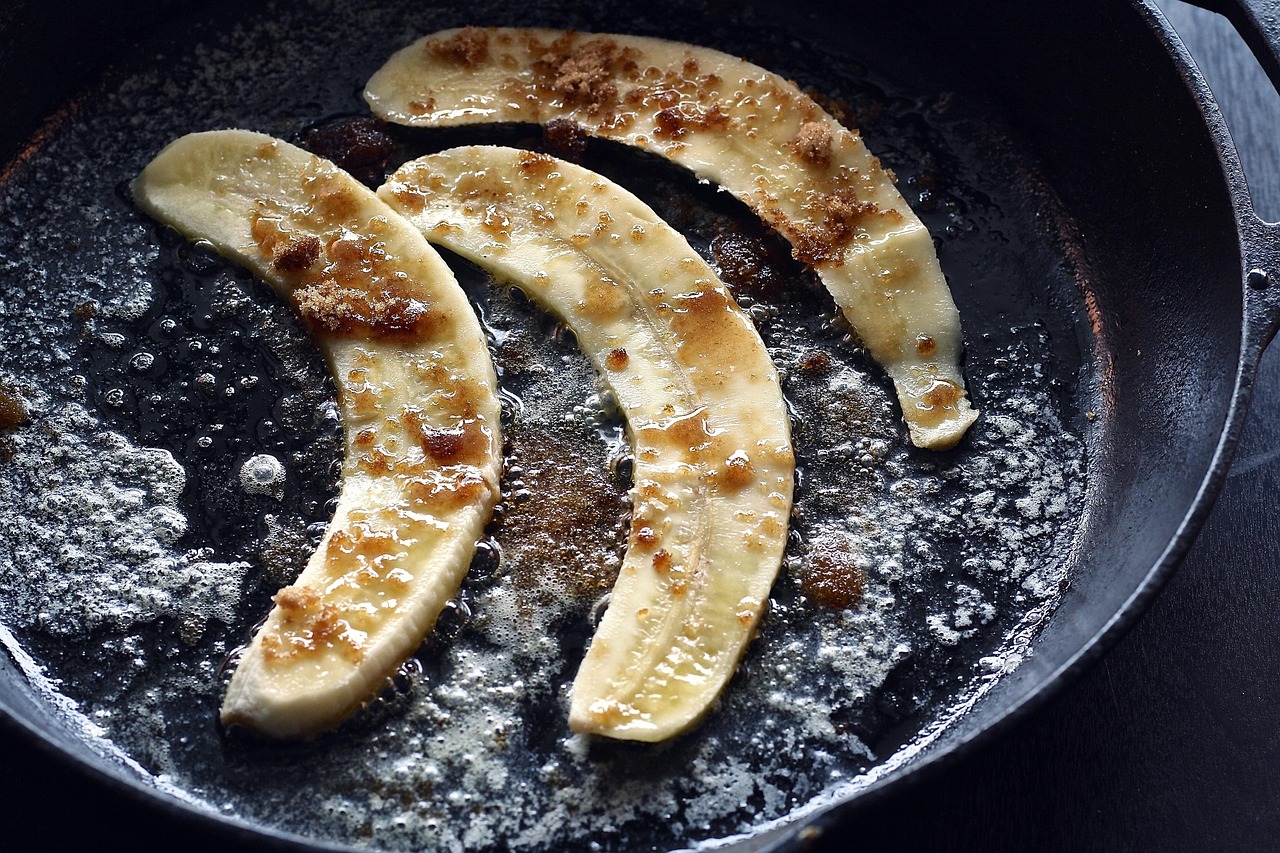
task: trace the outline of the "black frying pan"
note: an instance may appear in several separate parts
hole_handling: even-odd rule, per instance
[[[1094,656],[1141,608],[1186,548],[1221,479],[1243,416],[1254,363],[1274,327],[1275,303],[1265,277],[1248,273],[1276,268],[1275,234],[1253,218],[1223,126],[1204,89],[1170,55],[1170,43],[1153,32],[1154,18],[1141,9],[1069,10],[1018,9],[1011,4],[980,26],[972,9],[866,13],[859,25],[884,34],[885,55],[867,55],[867,63],[895,69],[921,68],[919,86],[943,71],[982,91],[1038,159],[1049,182],[1078,226],[1088,265],[1088,290],[1096,303],[1099,388],[1081,398],[1097,402],[1100,418],[1091,443],[1092,487],[1069,590],[1035,643],[1035,653],[902,770],[877,783],[884,788],[991,729],[994,724],[1031,704],[1084,659]],[[40,718],[9,670],[3,699],[19,721]],[[33,96],[28,117],[44,115],[62,96],[55,92],[49,102]],[[792,22],[798,32],[818,40],[834,38],[802,22]],[[64,740],[64,748],[76,753],[77,741],[49,728],[43,737]],[[873,787],[857,798],[861,804],[875,798]]]

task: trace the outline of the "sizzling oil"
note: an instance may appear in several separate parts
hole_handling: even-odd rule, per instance
[[[1079,329],[1071,266],[1059,251],[1067,225],[1019,193],[1029,173],[981,113],[945,97],[901,94],[835,56],[789,54],[785,34],[748,24],[706,32],[709,40],[844,99],[932,232],[966,324],[967,372],[983,417],[958,451],[938,455],[910,448],[886,379],[861,351],[820,286],[731,199],[650,158],[593,142],[582,160],[638,193],[717,265],[758,326],[783,375],[801,465],[791,543],[761,631],[716,711],[693,734],[647,748],[568,736],[566,693],[626,540],[628,456],[616,413],[568,333],[461,261],[453,264],[489,329],[507,404],[504,500],[457,601],[383,696],[335,735],[283,748],[220,734],[216,722],[227,658],[266,611],[270,594],[300,569],[332,509],[341,441],[331,385],[299,322],[260,284],[139,215],[118,190],[167,141],[187,131],[235,124],[289,137],[328,114],[362,110],[353,95],[380,60],[415,34],[470,21],[387,2],[373,9],[294,10],[172,47],[159,60],[118,73],[0,189],[1,383],[22,393],[33,422],[5,438],[12,456],[0,469],[0,618],[88,721],[143,769],[213,811],[305,836],[388,849],[664,849],[749,831],[858,781],[1017,654],[1013,639],[1062,584],[1084,487]],[[398,132],[398,161],[465,141],[547,146],[539,131]],[[546,24],[583,26],[590,18],[545,8]],[[662,32],[638,16],[633,31]]]

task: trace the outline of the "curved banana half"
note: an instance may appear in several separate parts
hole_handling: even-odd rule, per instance
[[[755,629],[783,558],[795,471],[789,424],[775,368],[758,334],[708,265],[640,199],[593,172],[546,155],[495,147],[458,148],[407,163],[379,191],[379,195],[432,240],[509,280],[567,323],[614,392],[627,419],[634,455],[633,513],[628,548],[607,609],[572,687],[570,728],[620,739],[655,741],[680,733],[702,717],[728,681]]]
[[[193,238],[208,240],[223,254],[253,271],[299,310],[327,359],[337,387],[346,438],[339,504],[322,541],[296,582],[277,593],[274,608],[233,673],[220,716],[225,725],[243,725],[275,738],[305,737],[332,727],[372,696],[421,641],[459,585],[498,496],[501,444],[495,374],[478,320],[446,264],[415,229],[390,211],[373,193],[329,162],[262,134],[234,130],[192,134],[172,143],[135,179],[134,198],[145,211]]]
[[[914,444],[941,450],[955,445],[977,417],[966,396],[960,364],[963,345],[959,317],[927,231],[857,134],[843,127],[793,84],[757,66],[714,50],[649,38],[542,30],[468,28],[438,32],[397,52],[369,81],[364,96],[376,114],[389,121],[410,126],[438,126],[493,122],[542,123],[569,121],[589,134],[633,145],[664,157],[727,189],[789,240],[798,259],[813,266],[870,353],[892,378]]]

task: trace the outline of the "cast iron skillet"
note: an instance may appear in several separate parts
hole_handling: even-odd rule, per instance
[[[794,824],[746,842],[742,849],[802,849],[808,839],[944,758],[969,747],[1000,724],[1033,707],[1106,648],[1144,607],[1187,549],[1220,486],[1242,424],[1258,358],[1280,322],[1280,300],[1271,279],[1280,273],[1280,233],[1255,217],[1225,125],[1207,89],[1154,8],[1136,0],[1130,4],[1098,3],[1086,8],[1046,8],[1045,4],[920,2],[893,9],[861,8],[833,27],[830,17],[788,10],[787,24],[799,37],[838,45],[841,25],[871,28],[896,58],[894,67],[927,69],[926,78],[948,74],[992,103],[1041,164],[1045,177],[1079,229],[1078,243],[1087,262],[1086,297],[1097,359],[1096,426],[1089,439],[1090,487],[1069,589],[1037,638],[1033,654],[911,760],[803,828]],[[2,19],[5,54],[0,66],[18,93],[3,106],[0,155],[14,155],[36,127],[117,52],[145,39],[147,20],[178,5],[157,2],[78,34],[64,26],[79,10],[60,15],[19,4]],[[59,751],[110,784],[143,794],[167,810],[184,810],[91,756],[79,739],[47,716],[8,660],[0,662],[0,718]],[[1250,3],[1222,7],[1237,22],[1274,80],[1280,80],[1280,24]],[[607,10],[595,28],[607,30]]]

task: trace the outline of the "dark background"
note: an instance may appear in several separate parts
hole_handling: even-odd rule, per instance
[[[1280,564],[1280,525],[1274,504],[1280,493],[1280,349],[1273,349],[1263,360],[1252,411],[1223,493],[1188,558],[1150,610],[1110,654],[1055,699],[975,752],[862,814],[838,836],[821,840],[817,850],[929,851],[1280,851],[1280,584],[1274,576]],[[136,851],[248,849],[236,840],[201,836],[203,830],[179,823],[82,779],[28,743],[0,731],[0,851],[94,849],[122,844]],[[1259,210],[1266,219],[1280,219],[1280,101],[1224,19],[1170,0],[1162,4],[1220,98],[1243,158]]]

